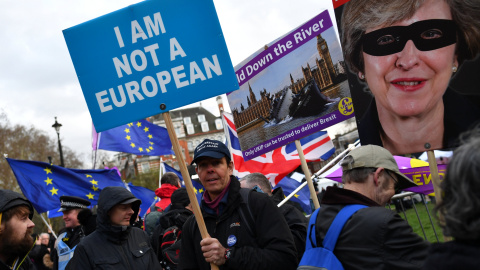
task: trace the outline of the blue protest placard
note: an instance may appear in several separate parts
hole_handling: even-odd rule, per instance
[[[147,0],[64,30],[63,34],[95,127],[98,132],[167,111],[237,89],[238,84],[215,9],[213,0]]]

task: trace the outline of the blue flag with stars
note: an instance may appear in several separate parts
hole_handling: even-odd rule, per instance
[[[205,193],[205,188],[203,186],[200,182],[201,181],[193,180],[191,181],[194,188],[194,191],[196,195],[197,200],[199,204],[200,205],[203,195],[204,191]]]
[[[141,120],[124,125],[111,129],[99,133],[97,144],[97,148],[99,149],[143,155],[158,156],[174,154],[168,132],[166,128],[153,124],[145,120]]]
[[[134,196],[142,201],[141,206],[140,205],[141,210],[139,214],[139,216],[143,217],[146,213],[149,208],[153,203],[155,200],[155,192],[147,188],[139,186],[136,186],[131,183],[128,183],[128,188],[129,186],[130,191]]]
[[[292,201],[300,203],[300,204],[302,208],[306,214],[310,214],[312,213],[312,209],[310,205],[310,192],[308,187],[304,187],[290,199]],[[276,188],[281,186],[283,190],[285,195],[287,196],[290,194],[301,185],[301,183],[294,179],[288,177],[284,177],[275,187]]]
[[[112,169],[89,170],[71,169],[49,164],[44,162],[20,160],[6,158],[25,197],[31,201],[38,214],[60,208],[60,196],[64,195],[81,197],[90,201],[92,206],[97,204],[100,192],[104,187],[111,186],[125,186],[116,170]]]
[[[183,178],[181,172],[180,172],[167,164],[163,162],[162,163],[162,164],[164,168],[164,173],[168,172],[172,172],[176,174],[179,178],[181,182],[183,182]]]

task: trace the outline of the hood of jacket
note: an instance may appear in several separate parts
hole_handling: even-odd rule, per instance
[[[15,207],[23,205],[27,206],[30,210],[30,214],[29,216],[31,220],[32,218],[34,213],[34,209],[31,203],[20,194],[16,192],[9,190],[0,190],[0,213],[2,213],[14,207]]]
[[[157,196],[161,198],[171,198],[172,193],[179,188],[179,187],[166,183],[164,184],[162,184],[160,188],[156,189],[155,192],[156,196]]]
[[[97,219],[97,231],[106,234],[111,242],[121,243],[127,239],[131,226],[135,221],[139,212],[141,200],[136,198],[132,193],[123,187],[106,187],[101,191],[98,202]],[[128,200],[133,200],[132,204],[132,208],[134,212],[130,220],[130,226],[124,226],[112,225],[110,219],[109,212],[114,206]]]

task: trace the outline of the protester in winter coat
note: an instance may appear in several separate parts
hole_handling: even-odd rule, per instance
[[[67,269],[128,269],[132,270],[153,269],[161,269],[149,241],[147,234],[140,229],[131,226],[137,217],[141,201],[134,196],[131,192],[122,187],[106,187],[101,191],[98,202],[97,221],[97,229],[83,240],[77,247],[74,255],[67,266]]]
[[[48,267],[44,265],[43,259],[45,255],[50,253],[48,247],[50,236],[48,233],[41,233],[39,237],[37,241],[38,241],[34,248],[30,251],[29,256],[32,259],[35,266],[37,270],[46,270],[50,269]]]
[[[299,261],[301,259],[305,250],[307,231],[307,226],[308,222],[306,217],[297,209],[293,205],[287,204],[283,204],[279,209],[286,221],[288,225],[293,236],[297,252],[297,257]],[[263,174],[259,173],[252,173],[243,177],[240,181],[242,188],[246,188],[251,189],[257,186],[261,189],[261,191],[269,196],[273,200],[276,205],[282,201],[285,197],[282,190],[278,190],[275,195],[272,194],[271,187],[269,180]],[[278,189],[282,189],[279,186]]]
[[[32,221],[34,210],[32,204],[18,193],[8,190],[0,190],[0,270],[34,270],[35,268],[30,259],[27,255],[36,243],[32,237],[33,229],[35,225]]]
[[[152,245],[157,255],[158,260],[164,269],[176,269],[179,261],[179,253],[181,245],[182,228],[188,218],[193,215],[192,209],[186,188],[180,188],[175,190],[171,198],[171,204],[167,209],[165,214],[160,217],[159,224],[155,229],[152,235]]]
[[[368,207],[358,210],[345,224],[339,236],[333,253],[341,263],[345,269],[403,269],[407,270],[420,269],[425,261],[429,244],[413,231],[407,222],[394,212],[385,207],[397,190],[415,186],[417,185],[400,172],[395,160],[389,151],[382,147],[374,145],[365,145],[352,150],[341,162],[343,173],[342,180],[345,188],[328,187],[322,200],[315,225],[316,243],[322,243],[337,214],[347,205],[360,204]]]
[[[164,211],[171,203],[171,197],[174,191],[181,187],[180,180],[178,176],[175,173],[171,172],[166,172],[162,177],[160,181],[161,183],[161,187],[155,190],[155,195],[160,198],[160,201],[155,204],[159,211]],[[147,215],[151,210],[150,207],[147,211]]]
[[[179,188],[173,192],[171,199],[172,203],[167,209],[168,210],[165,214],[160,217],[159,221],[159,225],[156,226],[151,237],[152,241],[152,245],[160,261],[162,259],[161,250],[161,243],[164,230],[172,226],[178,226],[181,230],[183,225],[188,218],[193,214],[191,206],[186,189],[184,188]]]
[[[264,194],[245,189],[241,190],[239,181],[233,175],[233,163],[230,159],[230,152],[223,142],[206,139],[195,148],[193,164],[195,163],[198,176],[205,189],[201,204],[202,213],[209,236],[202,240],[198,226],[194,217],[190,217],[183,227],[179,269],[210,269],[210,262],[223,269],[260,269],[264,270],[273,269],[295,269],[298,265],[294,241],[287,224],[279,210],[268,196]],[[244,199],[245,194],[249,195]]]

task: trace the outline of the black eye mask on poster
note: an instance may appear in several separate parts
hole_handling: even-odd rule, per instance
[[[451,45],[456,43],[456,24],[451,20],[433,19],[431,20],[425,20],[416,22],[408,26],[395,26],[379,29],[363,35],[362,37],[363,51],[367,54],[374,56],[385,56],[400,52],[403,50],[408,40],[412,40],[418,50],[423,51],[430,51]]]

